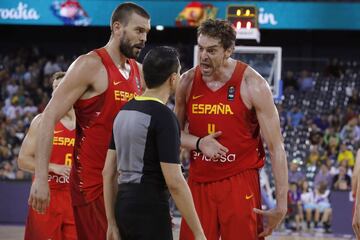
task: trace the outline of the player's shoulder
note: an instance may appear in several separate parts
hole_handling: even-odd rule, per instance
[[[86,84],[91,84],[100,79],[104,76],[106,76],[106,69],[102,63],[101,58],[94,52],[89,52],[89,53],[81,55],[72,63],[68,70],[63,83],[71,82],[75,84],[82,82]],[[71,80],[75,78],[77,79],[76,83]]]
[[[41,118],[42,114],[40,113],[36,115],[31,122],[31,124],[38,124],[41,120]]]
[[[100,57],[94,52],[93,51],[86,54],[81,55],[75,60],[73,64],[77,67],[87,71],[92,71],[97,70],[103,67],[102,61]]]
[[[195,76],[195,68],[192,68],[182,74],[180,80],[179,86],[180,90],[186,91],[192,84]]]
[[[33,129],[37,129],[40,123],[41,119],[41,113],[39,114],[37,114],[32,120],[30,124],[30,128]]]
[[[268,82],[254,69],[250,66],[247,66],[244,73],[244,78],[245,82],[251,89],[254,88],[258,90],[265,90],[269,88]]]
[[[194,67],[190,69],[185,72],[181,75],[181,81],[188,82],[193,81],[195,74],[195,70],[196,68]]]

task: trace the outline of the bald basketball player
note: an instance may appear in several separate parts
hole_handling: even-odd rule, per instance
[[[279,116],[273,101],[273,97],[268,83],[253,69],[246,64],[230,57],[234,49],[236,37],[236,33],[229,22],[218,20],[205,20],[198,29],[199,65],[184,73],[177,89],[175,110],[182,129],[188,124],[188,132],[183,131],[181,135],[181,142],[182,146],[192,150],[188,183],[192,192],[195,206],[207,239],[216,240],[220,238],[228,240],[236,240],[240,239],[253,240],[261,239],[271,234],[284,217],[287,211],[287,199],[288,185],[286,156],[280,130]],[[264,151],[262,141],[263,136],[270,151],[273,173],[275,180],[277,207],[266,211],[261,210],[261,200],[259,178],[259,170],[264,164]],[[180,239],[185,240],[193,239],[188,224],[183,220],[181,226]],[[262,216],[268,217],[268,225],[263,228]]]
[[[38,158],[35,173],[37,177],[33,183],[30,194],[29,202],[36,211],[43,213],[49,204],[49,190],[47,178],[48,161],[51,149],[51,141],[55,124],[70,107],[74,106],[76,117],[76,123],[77,133],[74,154],[74,165],[72,169],[70,182],[72,191],[72,200],[77,231],[79,239],[106,239],[107,221],[105,212],[103,195],[102,174],[106,154],[110,141],[113,121],[116,115],[123,105],[134,97],[142,93],[141,66],[135,61],[145,44],[150,27],[150,16],[142,7],[133,3],[121,3],[113,12],[111,19],[111,38],[105,46],[81,56],[72,63],[65,76],[63,82],[58,88],[42,115],[42,120],[39,126],[39,133],[42,137],[38,139],[36,154]]]
[[[29,208],[25,232],[25,240],[40,239],[65,240],[73,240],[77,239],[71,199],[69,179],[70,172],[73,159],[73,154],[75,139],[75,115],[72,108],[61,119],[55,126],[54,133],[54,138],[52,143],[53,147],[50,159],[48,174],[48,180],[50,187],[51,196],[52,196],[49,207],[44,214],[39,214],[30,207]],[[39,132],[39,126],[42,114],[38,114],[33,120],[21,146],[18,159],[18,166],[23,170],[31,172],[35,172],[35,158],[36,140],[40,137]],[[57,72],[52,76],[53,84],[52,82],[53,91],[57,88],[66,72]]]

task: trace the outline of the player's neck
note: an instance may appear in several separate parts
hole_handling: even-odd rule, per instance
[[[217,82],[221,82],[225,83],[225,82],[229,81],[235,69],[236,65],[237,62],[234,59],[230,58],[226,60],[225,59],[224,63],[209,76],[203,76],[203,78],[206,82],[210,82],[214,81]]]
[[[119,43],[116,42],[114,38],[110,38],[109,42],[105,45],[105,48],[115,64],[117,66],[124,69],[127,59],[123,54],[121,54],[119,47]]]

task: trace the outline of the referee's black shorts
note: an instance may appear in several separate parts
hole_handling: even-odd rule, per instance
[[[117,225],[119,229],[122,240],[173,240],[172,231],[172,227],[168,201],[169,199],[169,193],[166,189],[150,184],[120,184],[115,207],[115,214]]]

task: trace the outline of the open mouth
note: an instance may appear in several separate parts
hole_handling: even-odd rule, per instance
[[[202,63],[201,62],[200,67],[204,70],[208,70],[212,67],[211,66],[210,64]]]

